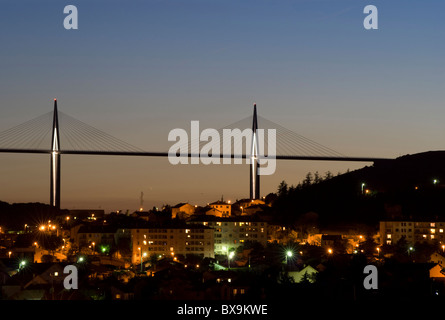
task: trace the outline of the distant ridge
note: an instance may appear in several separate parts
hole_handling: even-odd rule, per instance
[[[290,187],[286,196],[279,196],[274,204],[275,214],[283,220],[289,223],[297,223],[305,213],[314,212],[319,216],[319,222],[324,225],[344,223],[361,223],[375,225],[382,219],[441,219],[445,221],[445,151],[429,151],[420,153],[401,156],[393,160],[376,162],[373,166],[367,166],[363,168],[342,174],[320,182]]]

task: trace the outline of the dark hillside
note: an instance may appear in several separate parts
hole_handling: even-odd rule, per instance
[[[403,156],[391,161],[382,162],[334,177],[329,177],[325,179],[314,179],[308,178],[297,186],[280,185],[277,198],[273,205],[277,219],[285,223],[293,223],[307,212],[316,212],[319,216],[319,222],[323,225],[339,223],[357,223],[376,224],[379,220],[387,218],[445,219],[445,151],[435,151]]]

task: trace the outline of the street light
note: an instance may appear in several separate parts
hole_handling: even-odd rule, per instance
[[[141,270],[140,270],[142,273],[143,269],[143,257],[146,257],[147,255],[147,254],[145,251],[141,256]]]
[[[234,256],[234,252],[233,251],[229,253],[228,256],[228,269],[230,269],[230,261]]]
[[[26,265],[26,260],[21,260],[19,264],[19,271],[23,269]]]
[[[286,266],[288,263],[288,258],[291,258],[293,256],[293,252],[291,250],[287,250],[286,253]]]
[[[363,195],[364,191],[364,186],[367,184],[363,183],[361,185],[361,192]]]

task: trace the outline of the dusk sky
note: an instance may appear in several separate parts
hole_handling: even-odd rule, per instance
[[[116,1],[112,0],[60,1],[3,0],[0,4],[0,132],[51,111],[54,97],[58,99],[59,110],[146,151],[167,151],[172,143],[167,140],[169,131],[175,128],[190,129],[190,120],[199,120],[202,128],[220,128],[251,115],[253,102],[257,102],[259,115],[347,156],[394,157],[432,150],[443,150],[445,146],[445,109],[443,105],[445,90],[445,3],[436,0],[416,1],[336,0],[274,1],[250,0]],[[154,158],[63,155],[61,208],[102,208],[106,210],[137,210],[140,193],[144,191],[144,208],[182,202],[201,205],[223,198],[233,200],[249,197],[249,167],[245,165],[171,165],[167,158]],[[0,200],[10,202],[49,202],[50,155],[12,154],[0,153]],[[338,173],[359,168],[372,163],[355,163],[279,161],[274,175],[261,177],[261,196],[274,192],[281,180],[297,185],[309,171]],[[363,8],[369,3],[378,7],[378,30],[365,30]],[[75,5],[78,11],[79,30],[66,30],[63,26],[65,5]]]

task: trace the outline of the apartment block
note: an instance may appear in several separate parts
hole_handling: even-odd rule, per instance
[[[386,244],[391,245],[396,243],[403,237],[405,237],[406,241],[411,244],[418,242],[443,243],[445,240],[445,222],[431,221],[413,221],[380,221],[380,244]]]
[[[131,229],[132,255],[132,263],[141,263],[141,257],[143,257],[143,261],[148,259],[151,255],[155,254],[164,257],[169,257],[174,258],[179,255],[185,256],[191,254],[197,255],[203,258],[207,257],[214,258],[214,234],[213,229],[202,225],[185,225],[183,226],[147,226],[143,228],[137,228]]]
[[[244,244],[247,241],[255,241],[260,243],[265,246],[267,243],[267,222],[262,221],[258,221],[247,216],[243,216],[227,218],[213,216],[203,215],[201,216],[194,217],[187,223],[191,225],[196,224],[212,228],[214,232],[214,248],[215,254],[227,254],[228,250],[235,249],[239,246]]]

